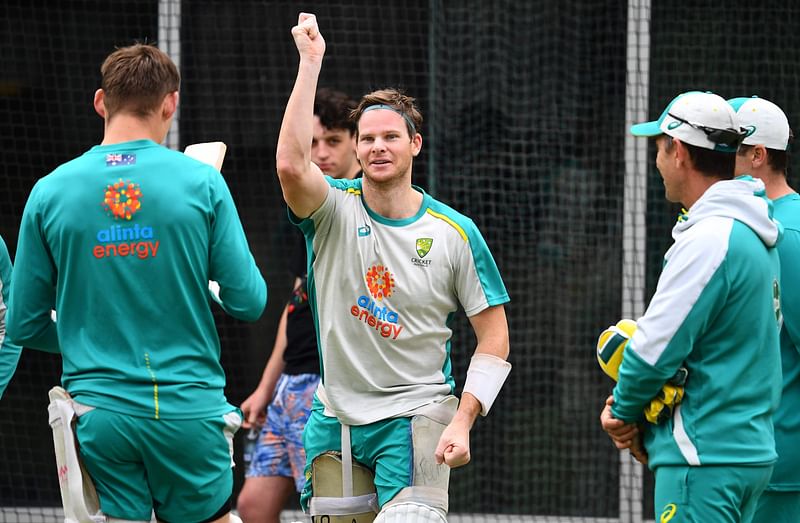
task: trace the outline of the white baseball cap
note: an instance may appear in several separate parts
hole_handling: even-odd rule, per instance
[[[791,131],[786,115],[779,107],[770,101],[753,96],[749,98],[743,97],[727,100],[737,113],[741,127],[745,130],[746,134],[742,143],[748,145],[756,145],[761,144],[768,148],[783,151],[787,150],[790,139]]]
[[[666,134],[689,144],[708,149],[731,153],[736,152],[744,134],[739,125],[736,113],[729,103],[722,97],[710,92],[691,91],[680,94],[672,100],[657,120],[633,125],[630,132],[636,136],[650,137]]]

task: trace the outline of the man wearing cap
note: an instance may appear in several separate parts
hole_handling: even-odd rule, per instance
[[[780,236],[780,225],[773,220],[762,181],[747,176],[734,178],[736,152],[743,135],[735,111],[724,99],[712,93],[688,92],[675,97],[658,120],[632,126],[634,136],[656,137],[657,163],[669,201],[682,203],[687,208],[671,231],[675,242],[667,252],[655,294],[632,337],[619,370],[619,380],[602,413],[600,422],[619,448],[630,448],[641,435],[646,452],[645,459],[655,475],[656,521],[729,523],[750,522],[760,495],[768,483],[776,457],[772,420],[780,395],[781,377],[778,338],[779,309],[778,304],[779,264],[776,244]],[[636,428],[645,407],[680,366],[689,370],[683,399],[669,419],[641,430]]]
[[[782,398],[778,410],[774,413],[775,439],[778,456],[769,485],[759,500],[754,523],[796,523],[800,518],[800,451],[797,444],[797,436],[800,432],[800,354],[800,275],[795,266],[800,257],[800,197],[787,183],[788,148],[793,136],[785,113],[772,102],[757,97],[729,99],[738,116],[741,127],[747,132],[736,156],[736,174],[751,174],[765,183],[767,197],[774,201],[774,217],[784,226],[784,234],[777,248],[781,263],[781,277],[780,296],[783,324],[780,333],[780,343],[783,378]]]

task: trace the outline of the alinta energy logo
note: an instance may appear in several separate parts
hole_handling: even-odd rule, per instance
[[[377,265],[370,268],[367,272],[365,278],[369,291],[376,299],[381,300],[385,297],[390,297],[396,284],[393,276],[389,270],[384,265]]]
[[[112,225],[106,229],[102,229],[96,233],[97,244],[92,248],[92,255],[98,259],[109,257],[136,257],[143,259],[156,256],[159,246],[159,240],[153,240],[154,232],[152,227],[135,224],[130,226]],[[112,184],[108,184],[103,193],[103,198],[101,205],[114,220],[120,220],[131,221],[132,217],[142,209],[142,191],[138,184],[120,179]]]
[[[371,267],[365,274],[365,282],[370,295],[360,295],[356,304],[351,306],[350,311],[353,316],[378,332],[382,337],[396,339],[405,327],[399,324],[399,314],[385,306],[381,306],[379,302],[393,294],[396,284],[394,277],[388,268],[380,264]]]
[[[142,195],[139,185],[128,181],[120,180],[115,183],[107,185],[102,204],[105,209],[110,212],[114,219],[122,219],[131,220],[132,216],[141,209],[141,203],[140,199]]]

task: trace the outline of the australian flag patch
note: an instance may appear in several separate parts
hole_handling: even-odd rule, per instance
[[[134,154],[110,153],[106,155],[106,166],[109,167],[117,166],[134,165],[136,162],[136,155]]]

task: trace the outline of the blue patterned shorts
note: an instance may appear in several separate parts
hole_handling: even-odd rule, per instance
[[[250,466],[245,477],[264,477],[273,476],[290,477],[294,479],[297,491],[300,492],[305,484],[304,469],[306,462],[302,436],[305,425],[310,413],[312,401],[320,379],[319,374],[308,374],[290,375],[282,374],[278,381],[272,402],[268,405],[266,422],[262,429]]]

